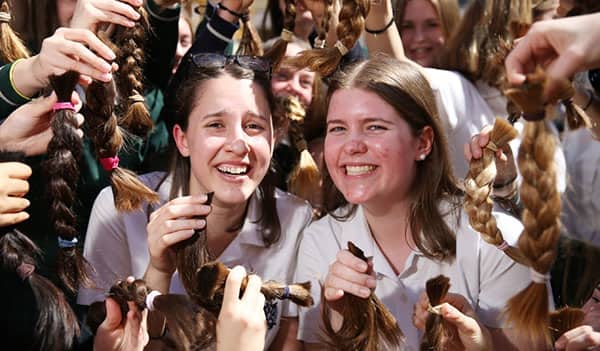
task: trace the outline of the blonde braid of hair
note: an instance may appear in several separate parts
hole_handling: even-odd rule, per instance
[[[288,42],[292,41],[294,33],[296,12],[295,0],[285,0],[284,28],[279,38],[267,52],[265,52],[264,57],[269,58],[272,64],[272,69],[277,70],[285,55]]]
[[[560,233],[560,225],[559,218],[561,210],[560,196],[556,186],[556,175],[553,158],[555,147],[555,142],[552,134],[548,131],[544,121],[527,122],[523,132],[523,138],[518,156],[519,169],[522,176],[521,193],[521,199],[524,205],[522,219],[524,230],[518,241],[519,248],[528,261],[534,280],[528,287],[509,300],[506,311],[508,320],[512,322],[516,330],[525,330],[533,341],[543,335],[546,342],[550,346],[550,338],[548,326],[549,320],[548,292],[546,285],[548,276],[538,280],[537,275],[547,275],[550,270],[556,255],[556,248]]]
[[[507,245],[500,230],[497,226],[496,219],[492,214],[493,202],[491,198],[494,180],[497,174],[495,159],[496,151],[505,147],[509,141],[515,138],[518,134],[517,130],[504,119],[497,118],[490,134],[490,141],[483,150],[483,156],[479,159],[472,159],[469,166],[469,173],[464,183],[465,187],[464,208],[469,217],[469,221],[472,227],[479,233],[486,242],[503,250],[507,256],[520,263],[525,264],[526,260],[516,248]]]
[[[263,56],[262,41],[258,33],[251,20],[248,12],[243,15],[241,19],[243,24],[243,28],[242,37],[236,55],[244,55]]]
[[[334,46],[329,48],[308,50],[301,53],[295,58],[291,60],[292,64],[298,67],[307,67],[311,70],[317,72],[324,77],[331,75],[337,68],[343,56],[355,45],[363,30],[365,21],[370,9],[370,0],[343,0],[342,7],[339,16],[339,23],[336,29],[338,40]]]
[[[288,96],[282,101],[284,112],[289,120],[290,125],[288,130],[292,142],[300,153],[300,159],[288,177],[288,190],[292,193],[308,201],[313,198],[315,193],[318,193],[321,179],[320,173],[316,163],[309,151],[303,132],[303,127],[306,111],[297,98],[293,96]]]
[[[342,326],[336,332],[331,324],[330,310],[322,292],[321,296],[321,313],[327,340],[323,340],[331,350],[345,351],[350,350],[373,351],[385,349],[394,349],[403,344],[404,336],[394,317],[373,291],[367,299],[345,293],[340,301],[341,311],[343,318]],[[348,248],[351,253],[365,262],[369,261],[361,249],[355,246],[352,242],[348,242]]]
[[[140,15],[140,18],[132,29],[118,26],[114,35],[116,47],[117,60],[116,61],[119,66],[119,70],[115,76],[119,97],[120,113],[122,113],[119,123],[122,126],[128,131],[140,137],[144,138],[153,127],[153,122],[146,106],[144,97],[143,76],[142,68],[144,60],[144,53],[142,48],[149,28],[148,15],[143,6],[136,9]]]
[[[28,58],[30,55],[29,51],[15,32],[10,25],[11,15],[9,4],[7,0],[3,0],[0,4],[0,59],[5,63],[9,63],[24,58]]]

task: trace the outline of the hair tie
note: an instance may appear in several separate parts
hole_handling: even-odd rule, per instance
[[[523,111],[522,116],[525,120],[532,122],[533,121],[539,121],[544,119],[545,117],[545,111],[542,110],[537,112],[527,113],[524,112]]]
[[[550,279],[550,275],[548,274],[543,274],[538,272],[534,269],[530,267],[530,272],[531,278],[534,283],[541,284],[546,284]]]
[[[0,23],[9,23],[11,20],[11,14],[7,12],[0,12]]]
[[[289,285],[286,285],[284,288],[284,293],[283,291],[282,299],[289,299],[290,297],[290,290]]]
[[[290,42],[292,42],[294,37],[294,33],[289,30],[284,28],[282,31],[280,36],[282,40],[283,40],[289,43]]]
[[[344,45],[339,39],[334,45],[338,50],[342,56],[346,55],[349,51],[349,49],[345,46]]]
[[[314,42],[314,47],[318,49],[321,49],[325,48],[326,44],[326,40],[318,38],[316,38]]]
[[[441,307],[442,305],[433,306],[430,304],[428,304],[427,311],[432,314],[441,315]]]
[[[486,148],[494,152],[497,152],[498,150],[498,146],[494,143],[495,142],[489,141],[485,148]]]
[[[134,95],[129,96],[128,99],[130,101],[133,103],[137,103],[139,102],[143,103],[145,102],[145,98],[141,95],[135,91],[134,90]]]
[[[70,110],[75,111],[75,106],[70,102],[58,102],[53,105],[53,112],[55,112],[61,110]]]
[[[102,166],[105,171],[109,172],[118,167],[119,165],[119,156],[115,156],[113,157],[100,158],[99,160]]]
[[[16,272],[17,274],[23,281],[30,277],[34,272],[35,270],[35,266],[31,264],[23,262],[16,268]]]
[[[155,308],[153,303],[156,296],[162,295],[160,291],[154,290],[153,290],[146,296],[145,303],[149,311],[154,311]]]
[[[561,100],[561,102],[564,106],[568,106],[573,104],[573,99],[572,97],[567,99]]]
[[[75,236],[73,239],[69,240],[58,237],[58,244],[59,248],[63,249],[64,248],[69,248],[76,247],[78,243],[78,240]]]
[[[510,247],[508,243],[504,240],[502,243],[496,246],[499,250],[504,251],[505,251]]]

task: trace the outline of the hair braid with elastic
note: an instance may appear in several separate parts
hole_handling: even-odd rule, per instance
[[[288,41],[288,36],[293,35],[295,26],[296,8],[295,4],[295,0],[285,0],[284,27],[283,31],[287,31],[287,33],[282,32],[279,38],[267,52],[265,52],[264,57],[269,58],[272,64],[272,68],[275,72],[279,66],[285,55],[287,49]]]
[[[24,58],[28,58],[30,55],[29,51],[18,36],[13,30],[10,24],[11,16],[10,6],[8,0],[2,0],[0,3],[0,16],[4,17],[0,19],[0,60],[5,63],[9,63]]]
[[[319,73],[324,77],[331,75],[337,68],[344,54],[349,50],[353,48],[363,31],[365,21],[370,9],[370,0],[343,0],[341,10],[339,14],[339,22],[336,28],[338,40],[335,46],[323,49],[315,49],[302,52],[297,57],[289,62],[298,67],[307,67],[311,70]]]
[[[116,158],[124,143],[124,131],[119,127],[117,119],[114,113],[114,103],[116,94],[114,84],[95,81],[90,84],[86,95],[87,99],[88,113],[87,120],[88,128],[87,132],[94,146],[98,160]],[[109,174],[116,208],[121,211],[131,211],[139,208],[145,202],[158,203],[158,195],[140,181],[135,173],[117,166],[106,170]],[[108,41],[104,40],[108,44],[112,46]],[[105,38],[101,33],[100,37]]]
[[[117,57],[116,61],[119,66],[119,70],[115,76],[116,83],[119,94],[119,115],[121,115],[119,123],[122,126],[128,131],[143,138],[147,136],[148,132],[152,129],[153,123],[144,99],[143,73],[142,69],[144,62],[144,53],[143,49],[147,33],[149,29],[148,16],[146,10],[142,6],[136,9],[140,15],[140,19],[136,21],[133,28],[118,26],[114,35],[114,39]]]
[[[263,56],[262,41],[255,27],[250,18],[249,13],[245,13],[241,18],[243,26],[242,36],[239,47],[237,51],[237,55],[244,55]]]
[[[426,319],[425,330],[422,337],[420,347],[420,351],[455,349],[450,347],[450,344],[457,339],[455,328],[451,323],[445,320],[435,307],[440,305],[445,298],[450,287],[450,279],[442,274],[436,277],[429,279],[426,283],[426,291],[429,301],[430,312]]]
[[[59,239],[60,249],[58,255],[58,276],[63,284],[69,291],[74,292],[82,285],[90,287],[91,281],[88,275],[88,264],[82,255],[77,243],[77,219],[73,209],[75,203],[76,195],[74,188],[78,182],[80,174],[78,164],[82,154],[83,146],[82,138],[77,134],[78,124],[75,112],[71,108],[57,110],[50,123],[53,134],[47,149],[48,159],[43,163],[43,167],[47,174],[47,183],[46,190],[50,205],[50,218],[53,224],[53,228]],[[73,71],[69,71],[60,76],[52,76],[49,81],[57,96],[58,103],[71,104],[71,97],[80,75]]]
[[[494,204],[491,198],[494,180],[497,174],[496,161],[496,151],[505,147],[509,141],[515,138],[518,134],[517,130],[513,127],[504,119],[497,118],[490,134],[490,141],[483,150],[483,156],[479,159],[472,159],[469,165],[469,172],[465,180],[464,186],[465,190],[464,203],[464,207],[465,211],[469,217],[469,222],[474,229],[481,234],[482,238],[488,243],[501,248],[505,243],[502,233],[498,227],[495,218],[492,214],[492,210]],[[514,260],[525,265],[526,261],[517,248],[511,247],[506,247],[503,251]]]

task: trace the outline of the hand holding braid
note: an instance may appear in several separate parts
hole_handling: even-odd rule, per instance
[[[338,40],[333,47],[322,49],[311,50],[305,51],[290,61],[289,63],[301,68],[307,67],[311,70],[317,72],[325,77],[331,75],[337,68],[342,58],[350,49],[354,47],[364,28],[364,24],[370,8],[370,0],[343,0],[341,10],[339,14],[339,23],[336,29]]]
[[[493,204],[491,197],[493,189],[494,180],[497,174],[497,170],[495,161],[497,151],[508,145],[508,142],[517,136],[517,132],[505,119],[496,119],[495,123],[490,135],[490,140],[483,150],[482,158],[477,159],[471,159],[469,173],[464,182],[465,189],[464,208],[469,217],[469,221],[472,227],[481,234],[482,238],[490,244],[496,246],[503,251],[514,260],[520,263],[526,263],[525,259],[516,248],[510,247],[505,241],[501,232],[497,226],[496,219],[492,214]]]
[[[508,320],[513,323],[515,328],[526,332],[532,340],[544,341],[549,348],[551,341],[548,325],[549,319],[548,315],[549,311],[547,291],[546,285],[549,279],[548,275],[556,255],[556,248],[560,233],[560,223],[559,218],[561,210],[560,196],[556,184],[556,174],[554,162],[555,141],[553,136],[548,130],[541,115],[541,120],[538,116],[536,121],[526,123],[518,156],[518,166],[522,176],[521,193],[521,199],[524,205],[522,219],[524,230],[518,241],[520,251],[527,259],[531,272],[533,282],[525,289],[509,300],[506,311]],[[528,100],[522,98],[512,100],[524,110],[524,106],[519,103]],[[539,102],[543,89],[534,89],[540,92],[537,99]]]

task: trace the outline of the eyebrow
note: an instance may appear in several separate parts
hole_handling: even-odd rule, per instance
[[[226,116],[229,112],[225,109],[223,109],[218,111],[205,114],[200,118],[203,119],[213,117],[222,117]],[[269,120],[267,117],[261,114],[260,114],[249,110],[245,112],[245,115],[250,115],[250,116],[258,118],[268,122]]]
[[[361,122],[365,123],[369,123],[378,122],[384,123],[389,125],[393,124],[393,123],[389,121],[382,118],[372,117],[370,118],[366,118]],[[346,122],[340,119],[333,119],[335,120],[330,120],[325,123],[329,124],[345,124]]]

